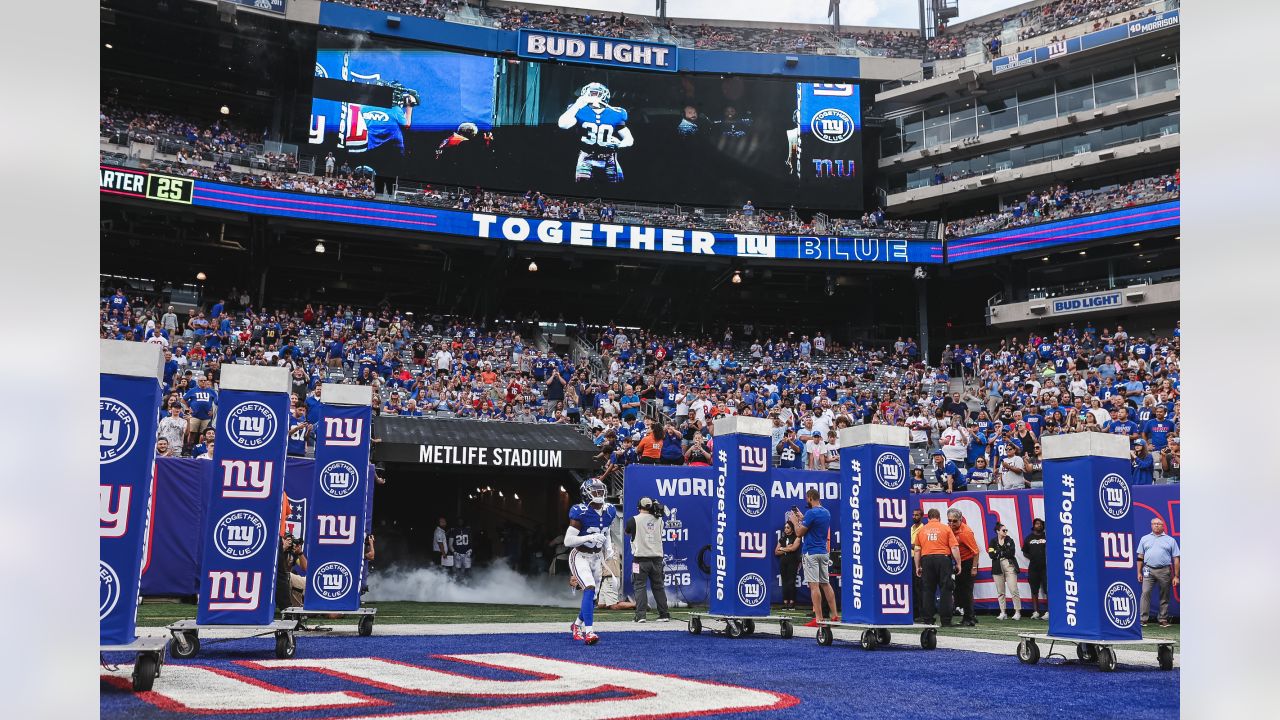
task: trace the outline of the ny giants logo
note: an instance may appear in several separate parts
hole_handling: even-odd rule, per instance
[[[356,541],[356,515],[336,515],[322,514],[317,516],[318,527],[317,536],[317,543],[321,545],[354,545]]]
[[[214,546],[222,556],[232,560],[241,560],[253,557],[266,546],[268,534],[264,520],[256,513],[246,510],[236,510],[225,515],[214,525]]]
[[[898,454],[891,452],[884,452],[878,456],[875,465],[875,473],[878,481],[886,490],[896,490],[902,486],[907,476],[905,464]]]
[[[267,404],[256,401],[246,401],[235,406],[228,414],[225,425],[228,440],[234,445],[245,450],[254,450],[266,445],[275,437],[278,425],[276,414]]]
[[[104,561],[100,561],[100,620],[106,618],[114,609],[119,600],[121,595],[120,580],[118,575],[114,569]]]
[[[1102,509],[1111,519],[1122,520],[1127,516],[1131,503],[1131,494],[1127,483],[1123,477],[1112,472],[1104,477],[1099,486],[1099,501]]]
[[[129,510],[132,488],[128,486],[122,486],[100,485],[100,538],[117,538],[125,536],[128,531]],[[115,501],[113,510],[113,498]]]
[[[799,699],[785,694],[619,668],[513,653],[434,655],[433,661],[444,668],[415,664],[412,658],[364,657],[245,661],[210,666],[175,663],[164,666],[165,681],[156,683],[154,691],[133,696],[130,690],[131,665],[101,674],[108,685],[137,700],[165,710],[201,714],[269,714],[282,720],[314,716],[315,710],[328,709],[350,720],[378,717],[427,717],[442,713],[477,720],[517,717],[539,718],[572,717],[576,720],[604,720],[623,717],[698,717],[733,712],[762,712],[794,707]],[[320,686],[310,691],[291,690],[305,679]]]
[[[907,500],[900,498],[883,498],[877,497],[876,500],[878,525],[883,528],[905,528],[907,524]]]
[[[756,573],[746,573],[739,582],[738,591],[738,599],[744,606],[753,607],[763,604],[767,598],[768,588],[762,576]]]
[[[885,537],[879,546],[878,557],[881,569],[888,575],[898,575],[906,571],[910,555],[905,541],[895,536]]]
[[[772,258],[776,256],[776,237],[771,235],[760,235],[738,234],[736,238],[738,256],[768,257]]]
[[[222,489],[222,498],[262,499],[269,497],[271,493],[275,462],[258,460],[221,460],[223,474]]]
[[[740,490],[739,501],[740,509],[743,513],[752,518],[757,518],[764,514],[767,508],[768,501],[766,493],[760,485],[750,484],[745,486]]]
[[[322,564],[314,573],[312,587],[316,594],[326,600],[334,601],[340,599],[349,593],[353,586],[353,577],[351,571],[339,562],[334,561]]]
[[[354,494],[359,484],[359,473],[353,464],[344,461],[338,460],[329,463],[322,468],[320,472],[319,482],[321,490],[327,495],[335,499],[342,499]]]
[[[254,611],[260,606],[263,573],[246,571],[209,571],[210,587],[208,610],[213,611]]]
[[[139,433],[137,416],[124,403],[113,398],[100,398],[100,435],[99,439],[100,451],[100,464],[110,464],[129,454],[136,442]]]
[[[322,439],[327,446],[342,447],[354,447],[360,445],[363,438],[364,419],[333,417],[325,417]]]
[[[767,557],[767,534],[763,532],[753,532],[739,531],[740,551],[740,556],[744,558],[753,558],[760,559]]]
[[[768,469],[767,449],[762,447],[740,446],[740,455],[741,467],[744,472],[766,472]]]
[[[1100,532],[1103,550],[1104,568],[1121,568],[1128,569],[1134,567],[1134,542],[1132,533],[1114,532]]]
[[[909,584],[893,583],[879,583],[879,588],[881,604],[881,612],[885,614],[911,614],[910,600],[911,594]]]
[[[1132,626],[1137,620],[1137,605],[1135,593],[1126,582],[1116,582],[1108,587],[1103,599],[1104,608],[1108,621],[1117,628],[1126,629]]]

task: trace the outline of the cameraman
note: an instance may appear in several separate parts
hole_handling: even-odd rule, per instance
[[[282,535],[278,556],[276,595],[277,613],[289,607],[302,607],[305,587],[305,578],[293,572],[295,564],[303,573],[307,573],[307,559],[303,553],[303,544],[290,533]]]
[[[624,530],[631,538],[633,562],[633,583],[636,602],[634,622],[646,622],[648,599],[647,587],[651,585],[659,616],[656,622],[666,622],[670,620],[663,575],[663,561],[664,509],[661,504],[645,496],[639,500],[637,515],[627,519]]]

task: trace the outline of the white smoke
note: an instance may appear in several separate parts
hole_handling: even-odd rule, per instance
[[[373,601],[404,601],[528,605],[535,606],[578,607],[581,598],[569,589],[567,575],[542,575],[531,577],[519,574],[504,564],[498,563],[493,566],[470,570],[463,582],[451,576],[445,570],[437,566],[408,568],[395,566],[370,575],[367,599]]]

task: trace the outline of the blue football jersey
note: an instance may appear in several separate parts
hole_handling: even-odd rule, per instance
[[[599,509],[585,503],[579,503],[570,508],[569,515],[570,521],[577,520],[582,526],[580,534],[605,533],[617,516],[617,511],[614,505],[606,503]]]
[[[619,141],[616,133],[627,126],[628,115],[626,110],[606,105],[597,109],[587,104],[578,110],[575,117],[578,127],[582,132],[580,139],[581,149],[586,152],[614,152],[612,145]]]

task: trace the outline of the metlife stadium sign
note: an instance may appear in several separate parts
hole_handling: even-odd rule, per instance
[[[1008,56],[995,59],[992,63],[992,74],[999,74],[1015,69],[1058,58],[1093,48],[1179,26],[1180,20],[1179,11],[1174,10],[1153,16],[1068,39]]]

